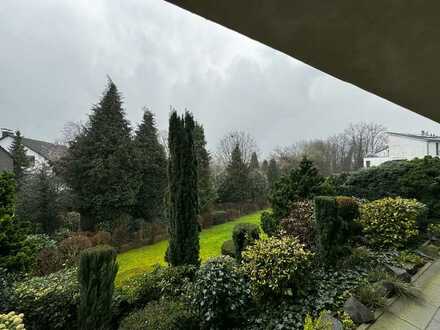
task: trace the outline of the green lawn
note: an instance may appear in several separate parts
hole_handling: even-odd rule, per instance
[[[164,255],[169,242],[166,240],[154,244],[127,251],[118,255],[117,259],[119,264],[119,269],[116,280],[116,285],[119,285],[128,279],[151,269],[156,264],[164,265]],[[224,241],[232,238],[232,231],[234,226],[239,223],[250,223],[259,224],[261,211],[237,219],[232,221],[203,230],[200,235],[200,253],[202,261],[214,256],[221,255],[221,247]]]

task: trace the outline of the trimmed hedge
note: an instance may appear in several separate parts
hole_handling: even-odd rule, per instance
[[[352,198],[346,197],[330,197],[322,196],[315,199],[316,241],[319,254],[322,261],[327,264],[334,264],[342,257],[350,253],[350,249],[349,244],[356,228],[354,220],[358,213],[358,204]]]

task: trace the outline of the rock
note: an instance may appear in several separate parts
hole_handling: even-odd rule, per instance
[[[411,275],[413,275],[417,273],[417,270],[421,267],[418,267],[418,265],[411,263],[405,263],[401,266]]]
[[[343,310],[344,308],[344,310],[356,324],[367,323],[374,321],[374,316],[373,312],[360,302],[354,297],[352,295],[344,304]]]
[[[389,272],[397,277],[403,281],[409,283],[411,280],[411,276],[405,269],[397,267],[390,265],[386,265],[386,267]]]
[[[327,315],[326,318],[328,320],[332,323],[332,330],[344,330],[342,322],[335,318],[330,315]]]
[[[383,281],[382,283],[382,287],[384,291],[386,297],[389,298],[393,296],[396,292],[395,293],[395,288],[394,284],[388,281]]]

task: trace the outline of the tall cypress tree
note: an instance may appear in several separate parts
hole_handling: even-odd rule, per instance
[[[197,221],[198,207],[197,160],[194,144],[194,130],[195,124],[192,115],[186,112],[184,117],[179,117],[174,110],[170,116],[168,141],[169,145],[169,209],[170,223],[169,230],[170,236],[166,259],[173,266],[188,264],[198,265],[200,263],[199,254],[199,226]]]
[[[27,158],[20,131],[16,131],[13,142],[9,150],[11,154],[13,161],[13,170],[18,183],[23,179],[25,169],[30,166],[29,158]]]
[[[258,157],[256,153],[257,152],[253,152],[251,156],[251,158],[249,166],[250,170],[258,170],[260,166],[259,165]]]
[[[83,230],[93,230],[97,222],[109,222],[130,211],[135,204],[139,185],[137,163],[134,155],[129,124],[125,117],[125,113],[122,107],[121,97],[115,84],[109,79],[108,86],[100,102],[92,108],[92,112],[86,125],[83,130],[69,145],[68,155],[63,159],[61,167],[66,180],[76,195],[79,209],[81,214],[81,226]]]
[[[137,195],[136,206],[134,209],[134,215],[151,222],[159,218],[163,215],[164,207],[164,197],[167,185],[167,161],[164,148],[159,142],[158,138],[158,134],[153,113],[148,110],[144,112],[143,120],[137,129],[134,144],[141,176],[141,184],[140,189]]]
[[[210,207],[212,203],[215,198],[215,194],[212,181],[210,165],[211,157],[209,153],[206,148],[206,141],[203,126],[196,122],[194,130],[194,140],[195,150],[197,158],[198,170],[198,195],[200,211],[203,212],[207,211]]]

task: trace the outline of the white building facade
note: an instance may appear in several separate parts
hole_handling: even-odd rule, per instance
[[[398,133],[392,132],[387,132],[388,145],[387,148],[377,153],[364,158],[364,167],[367,168],[373,166],[377,166],[385,162],[393,160],[410,160],[416,158],[422,158],[426,156],[440,157],[440,137],[423,132],[419,135]]]

